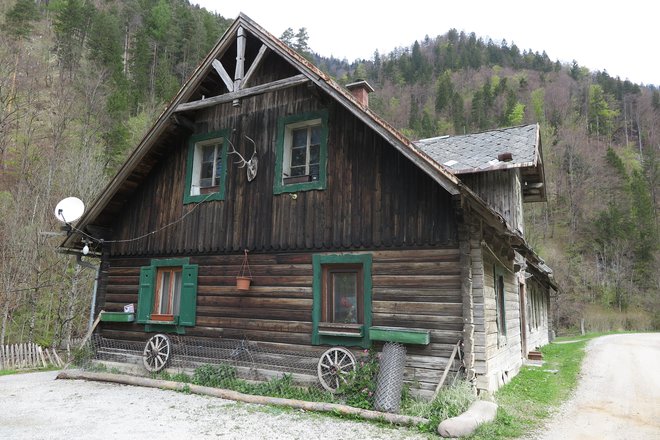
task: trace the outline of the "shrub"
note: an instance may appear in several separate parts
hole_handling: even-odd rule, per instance
[[[236,369],[228,364],[212,365],[207,364],[195,369],[192,380],[193,383],[198,385],[221,388],[232,388],[232,386],[236,380]]]
[[[337,391],[337,395],[341,396],[346,404],[355,407],[366,409],[373,409],[376,381],[379,368],[378,355],[375,349],[370,350],[365,350],[362,357],[358,359],[356,369],[348,374],[345,378],[346,382],[339,387]]]
[[[442,388],[435,399],[429,402],[411,398],[403,400],[402,407],[402,413],[413,416],[423,417],[429,419],[430,423],[423,428],[433,431],[442,420],[457,416],[466,411],[470,404],[477,399],[470,383],[466,381],[460,381],[451,386]]]

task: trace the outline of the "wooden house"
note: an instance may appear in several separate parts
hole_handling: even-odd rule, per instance
[[[528,350],[546,343],[550,320],[548,313],[549,293],[555,286],[546,265],[528,246],[523,236],[522,201],[545,199],[539,128],[535,125],[491,132],[501,135],[498,143],[490,143],[487,133],[476,135],[488,150],[472,165],[458,148],[454,157],[445,154],[454,139],[469,141],[470,136],[412,142],[368,108],[369,85],[361,80],[344,88],[246,16],[240,15],[189,79],[63,243],[66,252],[79,253],[86,242],[101,262],[95,310],[121,312],[125,304],[137,304],[135,322],[101,322],[101,332],[105,338],[144,342],[152,333],[175,333],[182,337],[248,339],[264,346],[313,357],[334,346],[363,349],[391,341],[407,344],[406,378],[421,395],[431,395],[457,341],[462,341],[463,362],[469,377],[480,390],[492,391],[518,371]],[[250,290],[238,290],[236,280],[248,249]],[[512,139],[520,132],[526,157],[521,161]]]

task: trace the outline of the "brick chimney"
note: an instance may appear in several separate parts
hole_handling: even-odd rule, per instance
[[[373,88],[367,81],[363,80],[358,80],[354,82],[346,85],[346,87],[356,100],[365,107],[369,107],[369,99],[368,97],[369,93],[374,92]]]

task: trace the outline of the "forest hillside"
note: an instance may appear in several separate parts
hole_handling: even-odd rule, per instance
[[[365,77],[376,89],[370,100],[373,109],[412,139],[470,132],[534,122],[541,123],[549,201],[526,205],[526,238],[554,270],[561,289],[555,300],[557,323],[562,328],[576,327],[583,318],[589,329],[659,329],[660,323],[658,252],[658,151],[660,147],[660,93],[655,87],[635,84],[580,66],[577,60],[568,66],[549,59],[545,52],[519,49],[514,43],[485,41],[474,34],[438,29],[439,35],[368,59],[350,62],[317,55],[308,45],[307,29],[287,30],[281,38],[342,83]],[[59,345],[83,334],[88,324],[94,271],[76,264],[75,258],[54,252],[62,239],[53,211],[58,200],[74,194],[88,203],[96,197],[143,134],[232,21],[181,0],[0,0],[0,344],[33,341],[46,345]]]

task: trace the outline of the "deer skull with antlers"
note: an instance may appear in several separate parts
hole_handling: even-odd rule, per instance
[[[232,150],[227,153],[231,154],[235,154],[239,156],[240,160],[234,163],[239,164],[239,168],[247,167],[247,178],[249,183],[256,177],[258,166],[257,146],[254,140],[247,136],[244,137],[251,142],[254,147],[254,151],[250,159],[246,160],[235,148],[233,144],[228,140]]]

